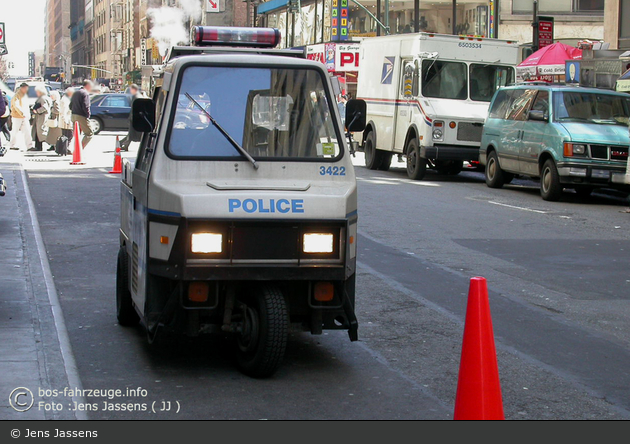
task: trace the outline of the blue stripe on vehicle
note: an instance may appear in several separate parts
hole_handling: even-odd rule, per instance
[[[152,209],[148,209],[148,213],[150,214],[162,216],[173,217],[181,217],[181,214],[176,212],[165,211]]]

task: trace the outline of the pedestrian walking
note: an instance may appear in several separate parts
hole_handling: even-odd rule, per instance
[[[132,123],[132,113],[130,113],[129,118],[129,126],[128,133],[120,142],[121,150],[125,151],[129,151],[129,146],[131,142],[139,142],[143,134],[138,132],[133,128]],[[136,84],[130,84],[129,91],[132,96],[131,105],[133,108],[133,103],[137,98],[141,98],[146,97],[144,94]]]
[[[13,132],[11,138],[10,149],[17,150],[19,149],[17,145],[19,134],[22,134],[24,139],[26,148],[32,148],[33,144],[30,123],[30,111],[27,100],[28,84],[22,82],[16,91],[16,92],[11,102],[11,116]]]
[[[74,88],[70,87],[65,90],[64,96],[60,100],[59,110],[60,114],[59,121],[59,126],[61,129],[63,135],[67,137],[70,142],[73,136],[73,127],[71,105],[71,99],[74,93]]]
[[[8,99],[3,91],[0,90],[0,133],[4,135],[8,142],[10,139],[10,134],[8,133],[7,126],[8,119],[10,118],[10,107],[8,101]],[[2,147],[2,139],[0,134],[0,157],[4,156],[6,152],[6,147]]]
[[[36,103],[33,106],[33,111],[34,119],[32,131],[35,144],[34,148],[29,149],[28,151],[43,151],[43,144],[46,140],[49,131],[48,120],[52,107],[52,102],[49,96],[46,88],[42,85],[38,85],[35,89],[37,97]]]
[[[90,111],[91,105],[90,96],[90,92],[93,86],[91,80],[85,80],[83,83],[83,87],[76,90],[72,96],[71,100],[72,122],[78,122],[81,131],[83,132],[84,136],[82,140],[82,148],[85,148],[90,141],[93,135],[93,131],[90,124],[89,119],[91,115]]]
[[[62,130],[60,127],[61,114],[60,109],[60,95],[58,91],[53,91],[50,93],[50,97],[52,104],[50,114],[46,123],[48,127],[48,133],[46,139],[46,143],[52,146],[47,151],[54,151],[57,141],[62,135]]]

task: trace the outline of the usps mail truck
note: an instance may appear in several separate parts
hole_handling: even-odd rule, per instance
[[[409,178],[419,180],[423,178],[427,168],[434,168],[443,174],[459,174],[465,161],[477,161],[483,126],[493,94],[500,87],[514,82],[519,49],[517,42],[483,38],[429,33],[416,33],[364,39],[361,44],[357,96],[368,103],[367,126],[362,138],[366,166],[373,170],[389,170],[393,155],[405,156]]]

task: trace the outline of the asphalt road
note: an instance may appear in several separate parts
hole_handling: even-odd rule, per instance
[[[455,177],[429,173],[423,182],[408,181],[401,163],[388,172],[367,171],[357,157],[360,199],[359,264],[357,306],[361,342],[350,343],[341,331],[318,336],[292,332],[283,368],[270,380],[253,380],[241,375],[232,364],[228,350],[221,342],[203,339],[170,341],[159,348],[147,345],[143,330],[118,327],[114,311],[114,278],[119,210],[119,177],[106,174],[105,169],[59,170],[29,170],[29,182],[84,387],[98,389],[143,387],[148,392],[146,399],[130,396],[121,400],[130,402],[179,401],[180,413],[115,412],[99,410],[88,413],[92,419],[201,419],[224,418],[255,419],[447,419],[452,417],[469,277],[480,275],[488,278],[506,416],[513,419],[614,419],[630,417],[630,274],[626,272],[630,250],[627,202],[615,194],[597,194],[585,200],[567,192],[562,203],[542,202],[533,181],[521,181],[500,191],[487,188],[480,173],[467,172]]]

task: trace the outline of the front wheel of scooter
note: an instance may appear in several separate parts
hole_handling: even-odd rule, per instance
[[[286,349],[289,323],[287,306],[282,292],[275,286],[266,285],[258,288],[252,296],[239,301],[240,311],[242,326],[236,337],[236,354],[238,366],[242,372],[249,376],[259,378],[269,377],[279,368]]]

